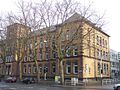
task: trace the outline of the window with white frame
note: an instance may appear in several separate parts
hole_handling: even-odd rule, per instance
[[[27,72],[27,68],[25,64],[24,67],[23,73],[26,73]]]
[[[35,41],[35,48],[37,45],[37,41]]]
[[[66,64],[66,74],[70,74],[71,72],[71,64],[72,63],[68,62]]]
[[[78,64],[79,63],[75,62],[73,64],[73,72],[74,74],[78,74]]]
[[[100,46],[102,46],[102,38],[100,36]]]
[[[55,63],[52,63],[52,72],[55,73],[56,71],[56,67]]]
[[[29,63],[28,68],[28,72],[30,75],[31,71],[31,65]]]
[[[40,42],[40,48],[43,48],[43,42]]]
[[[78,48],[76,46],[73,50],[73,56],[77,56],[78,54]]]
[[[103,42],[103,48],[105,43],[105,41],[104,43],[104,38],[102,42]]]
[[[102,51],[101,49],[100,52],[100,59],[103,58]]]
[[[105,51],[103,51],[103,59],[105,59]]]
[[[45,44],[47,48],[48,46],[48,41],[45,41]]]
[[[99,49],[97,49],[97,58],[99,58]]]
[[[69,57],[70,57],[70,49],[69,47],[66,51],[66,56]]]
[[[99,36],[97,36],[97,45],[99,45]]]
[[[40,56],[40,60],[42,60],[42,53],[38,54],[40,55],[39,58]]]
[[[30,43],[30,49],[32,49],[32,43]]]
[[[100,71],[101,67],[99,61],[98,63],[98,75],[100,75]]]
[[[39,72],[42,73],[42,68],[43,67],[39,66]]]
[[[56,52],[53,51],[53,57],[55,60],[56,56]]]
[[[107,72],[107,68],[105,62],[104,64],[104,74],[108,73]]]
[[[49,58],[49,56],[47,52],[46,54],[46,60],[50,59]]]
[[[108,58],[108,52],[106,52],[106,61]]]
[[[43,48],[43,40],[44,39],[40,38],[40,48]]]

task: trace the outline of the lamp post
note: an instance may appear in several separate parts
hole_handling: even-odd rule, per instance
[[[47,80],[47,76],[46,73],[47,75],[46,71],[47,73],[47,68],[45,66],[44,68],[44,80]],[[45,40],[44,39],[45,46],[46,48],[46,45],[47,41]]]

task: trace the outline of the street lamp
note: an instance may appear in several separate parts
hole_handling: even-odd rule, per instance
[[[47,69],[48,68],[44,67],[44,80],[47,80],[46,76],[47,77],[46,73],[47,75]],[[42,41],[45,43],[45,48],[46,46],[47,41],[46,40]]]

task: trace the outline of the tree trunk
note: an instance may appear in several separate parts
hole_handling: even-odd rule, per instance
[[[22,62],[20,60],[19,66],[20,72],[19,70],[20,76],[19,74],[20,78],[19,76],[21,82],[22,78]]]
[[[60,63],[61,71],[61,82],[63,86],[64,84],[64,72],[63,61],[61,59]]]
[[[37,71],[37,81],[39,84],[40,80],[40,76],[38,63],[36,63]]]
[[[5,80],[6,76],[6,64],[3,64],[3,77]]]

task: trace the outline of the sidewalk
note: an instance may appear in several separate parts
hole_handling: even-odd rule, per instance
[[[97,89],[105,89],[109,90],[109,89],[113,88],[113,85],[104,85],[102,86],[85,86],[85,89],[94,89],[92,88]]]
[[[87,89],[104,89],[108,90],[113,88],[113,85],[107,85],[99,86],[101,85],[97,86],[99,85],[95,86],[97,85],[91,86],[76,86],[64,85],[51,85],[54,87],[59,87],[70,88],[74,88]]]

